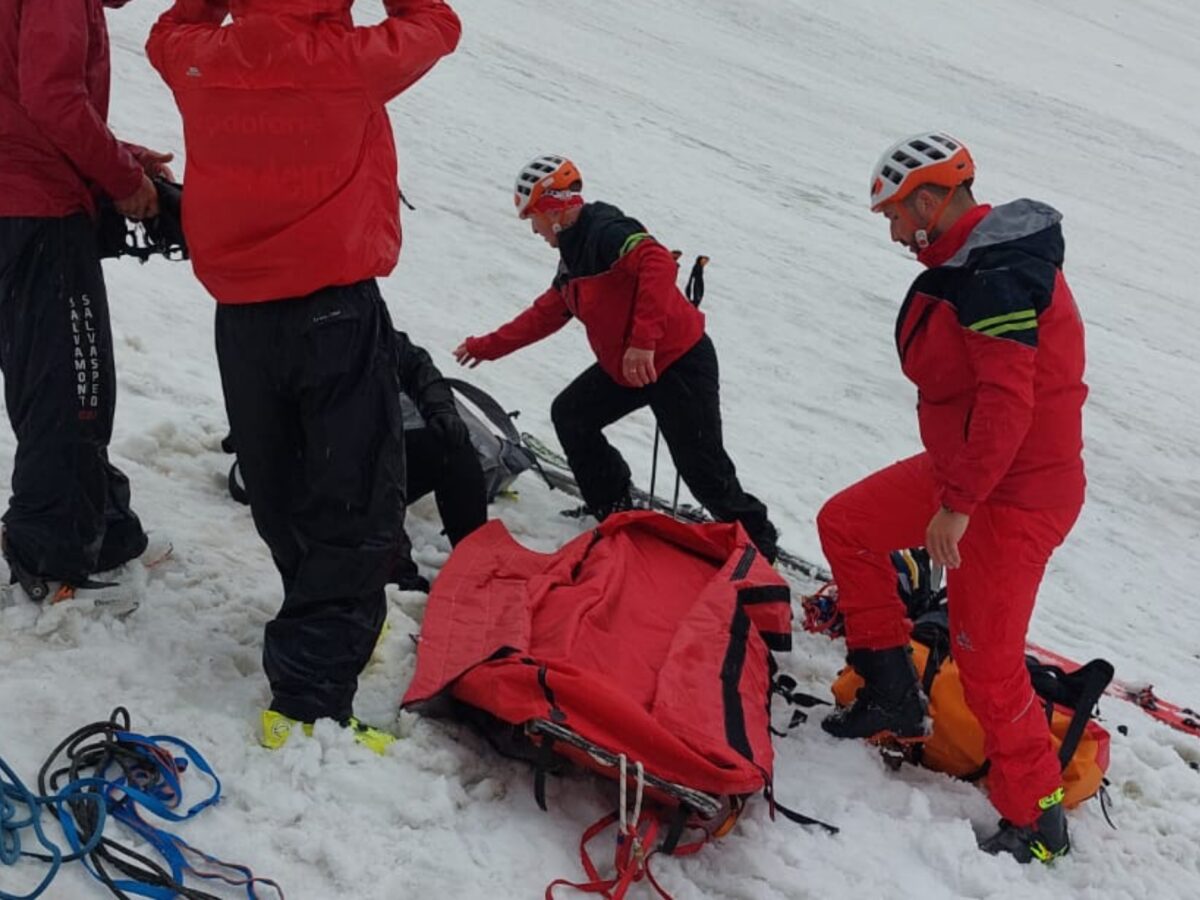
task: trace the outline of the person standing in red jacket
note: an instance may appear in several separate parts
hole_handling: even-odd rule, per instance
[[[253,517],[283,579],[283,607],[266,628],[263,660],[273,699],[262,715],[261,743],[271,749],[284,745],[296,725],[327,717],[351,728],[357,741],[380,753],[395,738],[355,720],[352,708],[358,676],[368,661],[387,615],[384,587],[402,536],[405,480],[395,342],[390,317],[375,280],[393,270],[401,247],[396,152],[385,104],[423,76],[458,44],[459,18],[442,0],[384,0],[388,18],[373,27],[355,27],[348,0],[178,0],[152,28],[146,53],[174,93],[185,125],[187,161],[183,223],[196,274],[217,300],[216,343],[227,412]]]
[[[723,446],[717,357],[713,343],[704,330],[704,315],[685,298],[676,285],[677,265],[671,254],[648,233],[642,224],[610,204],[583,202],[581,174],[570,159],[546,154],[529,162],[518,175],[514,198],[519,217],[529,221],[533,232],[560,251],[560,265],[551,286],[514,320],[485,336],[466,338],[454,352],[459,364],[472,365],[501,357],[553,334],[574,317],[582,322],[597,360],[554,399],[550,414],[587,508],[600,520],[615,511],[630,508],[631,472],[626,462],[604,436],[603,428],[649,404],[684,483],[718,521],[739,521],[766,558],[775,561],[777,533],[762,502],[742,489],[733,463]]]
[[[91,584],[89,575],[113,568],[143,553],[148,539],[131,507],[129,479],[107,460],[115,410],[116,385],[109,311],[94,222],[98,198],[110,198],[119,212],[132,219],[157,215],[157,194],[148,176],[166,174],[170,156],[117,140],[106,125],[111,77],[104,7],[121,7],[123,0],[0,0],[0,177],[0,367],[4,374],[7,411],[17,440],[11,495],[4,519],[3,552],[14,580],[35,600],[60,600]]]
[[[867,682],[852,705],[827,717],[822,727],[837,738],[863,738],[886,732],[908,737],[922,734],[924,708],[908,649],[911,629],[897,595],[890,551],[924,544],[934,562],[947,568],[951,643],[967,702],[985,732],[990,799],[1003,817],[998,831],[980,842],[989,853],[1010,853],[1020,861],[1049,860],[1069,851],[1059,764],[1041,704],[1036,701],[1024,659],[1026,633],[1045,565],[1079,517],[1085,490],[1082,443],[1084,335],[1081,317],[1063,274],[1064,243],[1058,211],[1029,199],[994,207],[976,203],[971,191],[976,167],[965,145],[942,132],[902,140],[884,153],[871,178],[871,207],[889,220],[892,240],[907,246],[927,269],[914,281],[900,310],[895,335],[902,370],[918,389],[918,419],[925,452],[879,471],[831,498],[818,514],[818,532],[838,586],[850,662]]]

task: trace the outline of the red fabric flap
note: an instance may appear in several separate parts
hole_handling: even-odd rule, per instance
[[[631,512],[610,517],[596,531],[579,536],[552,555],[520,548],[499,521],[492,521],[458,546],[433,587],[423,627],[416,674],[403,702],[406,706],[448,690],[458,699],[516,725],[535,719],[553,719],[613,753],[624,753],[663,778],[717,794],[747,793],[762,787],[773,766],[768,717],[768,650],[756,622],[772,629],[768,637],[790,636],[790,604],[786,584],[761,558],[738,524],[689,525],[654,512]]]

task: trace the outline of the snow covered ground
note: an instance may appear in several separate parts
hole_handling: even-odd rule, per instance
[[[457,0],[466,28],[461,50],[392,107],[404,189],[419,211],[405,214],[405,254],[384,288],[396,320],[450,369],[450,347],[509,318],[549,281],[555,258],[510,212],[513,174],[535,152],[569,153],[583,169],[591,196],[622,205],[685,255],[711,254],[705,310],[721,355],[728,442],[749,489],[768,499],[789,549],[818,558],[813,516],[831,491],[917,448],[912,391],[898,371],[892,341],[893,314],[916,267],[865,207],[868,171],[883,146],[918,128],[943,128],[970,143],[980,168],[976,194],[988,202],[1033,195],[1065,213],[1069,275],[1089,329],[1088,505],[1070,541],[1054,558],[1033,625],[1034,639],[1076,657],[1106,656],[1126,680],[1153,681],[1162,694],[1196,706],[1200,691],[1200,492],[1194,202],[1200,194],[1200,6],[1185,0],[922,1],[680,0],[547,3],[543,0]],[[176,547],[169,562],[125,576],[142,607],[125,621],[21,604],[0,612],[0,752],[27,780],[60,737],[124,703],[142,731],[174,733],[198,745],[223,778],[227,799],[179,831],[198,846],[279,880],[291,900],[537,897],[554,876],[578,877],[577,838],[612,802],[604,786],[580,776],[551,783],[549,815],[534,807],[529,774],[459,729],[394,713],[412,671],[423,597],[393,594],[390,633],[362,680],[357,712],[407,736],[381,761],[329,727],[272,755],[255,745],[256,714],[268,697],[259,661],[262,628],[279,604],[278,580],[247,513],[225,495],[224,418],[211,334],[213,304],[183,264],[108,265],[121,394],[112,456],[133,478],[135,504],[149,528]],[[1102,707],[1113,733],[1114,832],[1093,802],[1072,817],[1075,854],[1050,870],[982,856],[973,838],[994,816],[977,789],[925,771],[886,772],[868,748],[834,743],[813,724],[778,742],[777,788],[781,800],[842,826],[838,838],[769,820],[758,802],[728,838],[687,860],[660,860],[656,874],[678,898],[1200,898],[1200,771],[1200,744],[1111,699]],[[119,135],[162,149],[183,150],[179,116],[140,48],[163,0],[143,0],[109,16],[115,55],[113,126]],[[589,359],[581,328],[474,373],[531,431],[550,436],[550,399]],[[526,476],[518,500],[493,507],[533,547],[554,548],[578,527],[554,514],[566,502]],[[840,663],[838,646],[800,633],[787,667],[812,691],[823,690]],[[432,575],[447,554],[431,502],[410,513],[419,559]],[[652,421],[646,413],[612,430],[640,476],[648,475]],[[83,900],[103,892],[79,870],[64,873],[47,896]],[[0,469],[10,471],[14,441],[0,428]],[[363,21],[383,15],[375,1],[359,11]],[[2,869],[0,888],[15,888],[15,872]]]

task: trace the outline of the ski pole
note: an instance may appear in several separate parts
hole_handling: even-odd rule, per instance
[[[685,287],[685,296],[694,306],[698,308],[704,296],[705,289],[704,280],[704,269],[710,260],[708,256],[698,255],[696,259]]]
[[[697,256],[685,287],[685,298],[698,308],[703,298],[705,289],[704,280],[704,269],[710,260],[708,256],[701,255]],[[681,475],[677,470],[676,475],[671,511],[673,518],[677,514],[681,484]]]
[[[656,419],[656,424],[653,441],[652,464],[651,476],[649,486],[649,494],[653,498],[655,490],[659,450],[660,436],[660,428]]]

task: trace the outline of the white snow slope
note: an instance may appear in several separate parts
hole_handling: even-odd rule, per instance
[[[797,0],[456,1],[466,27],[461,49],[392,107],[404,189],[419,211],[405,214],[406,250],[384,289],[395,318],[449,370],[456,342],[507,320],[549,282],[556,257],[513,216],[509,190],[516,170],[536,152],[569,153],[586,174],[589,195],[625,206],[669,246],[712,255],[705,311],[721,356],[727,441],[748,488],[767,499],[789,549],[819,559],[813,516],[833,491],[918,448],[912,387],[900,376],[891,339],[895,311],[917,267],[865,207],[868,170],[888,142],[922,128],[944,128],[970,143],[980,168],[976,194],[990,202],[1032,195],[1064,212],[1068,273],[1088,327],[1090,396],[1086,418],[1089,500],[1077,528],[1052,562],[1032,626],[1034,639],[1078,658],[1109,657],[1123,676],[1195,706],[1200,668],[1200,506],[1195,201],[1200,194],[1200,6],[1186,0],[1037,0],[808,3]],[[173,733],[198,745],[224,780],[224,802],[177,830],[196,845],[280,881],[290,900],[538,897],[555,876],[580,877],[577,838],[613,801],[610,786],[582,776],[552,781],[549,814],[535,808],[528,769],[502,760],[465,730],[394,711],[411,674],[424,597],[392,594],[392,631],[362,679],[357,712],[406,735],[383,760],[328,727],[271,755],[255,744],[257,713],[269,697],[259,663],[262,628],[281,600],[278,579],[246,511],[225,496],[224,414],[210,331],[214,305],[183,263],[107,264],[121,392],[112,455],[132,478],[136,506],[149,529],[174,543],[174,558],[155,569],[124,573],[142,608],[124,621],[20,603],[0,613],[0,753],[28,780],[61,736],[125,703],[139,731]],[[1112,699],[1102,707],[1113,735],[1114,832],[1092,802],[1072,816],[1075,853],[1051,869],[982,856],[974,835],[995,821],[978,789],[923,770],[889,774],[869,748],[835,743],[812,722],[778,743],[777,790],[782,801],[840,825],[838,838],[770,819],[757,801],[730,836],[689,859],[659,859],[656,874],[678,898],[1200,898],[1199,743]],[[163,0],[143,0],[109,16],[114,48],[114,131],[132,141],[182,152],[181,125],[171,98],[140,50]],[[580,328],[474,373],[531,431],[552,437],[548,408],[555,393],[591,360]],[[519,499],[492,508],[526,542],[549,550],[578,532],[555,512],[568,501],[524,476]],[[839,646],[801,633],[785,666],[811,691],[823,691],[839,665]],[[449,550],[428,500],[409,515],[421,563],[433,575]],[[647,412],[611,430],[643,480],[648,475],[652,421]],[[105,894],[77,865],[46,896],[84,900]],[[0,890],[33,883],[40,869],[0,869]],[[0,469],[11,469],[13,438],[0,428]],[[365,22],[383,15],[375,1],[358,12]]]

